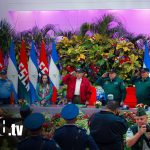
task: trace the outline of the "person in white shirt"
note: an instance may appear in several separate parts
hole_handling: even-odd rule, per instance
[[[90,83],[88,79],[84,77],[84,70],[83,72],[82,68],[77,68],[76,71],[74,71],[64,76],[62,82],[67,85],[67,98],[68,102],[71,102],[75,104],[87,104],[89,103],[89,99],[91,94],[91,87]]]

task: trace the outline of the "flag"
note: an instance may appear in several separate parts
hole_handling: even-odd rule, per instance
[[[49,69],[49,75],[50,79],[55,87],[56,87],[57,91],[59,89],[60,77],[59,68],[58,67],[58,63],[59,61],[57,52],[56,47],[56,45],[54,41],[52,43],[52,50],[50,62]]]
[[[4,67],[4,60],[2,54],[2,50],[0,48],[0,72]]]
[[[34,103],[36,99],[36,87],[38,80],[38,67],[36,55],[35,50],[34,42],[32,42],[32,47],[30,51],[29,61],[28,64],[29,75],[30,85],[30,95],[31,103]]]
[[[29,77],[28,70],[27,57],[25,49],[25,45],[24,41],[22,41],[21,46],[20,55],[20,59],[18,71],[18,78],[19,76],[18,85],[18,95],[19,99],[22,99],[27,100],[28,103],[30,103],[30,99],[29,88]]]
[[[8,65],[7,70],[7,74],[8,80],[9,78],[12,82],[14,87],[14,98],[17,103],[18,99],[18,73],[16,59],[14,49],[14,44],[12,40],[11,42],[9,54]]]
[[[145,46],[144,57],[144,61],[143,68],[148,68],[150,71],[150,55],[148,47],[148,43],[146,42],[145,41]]]
[[[46,52],[44,42],[42,39],[41,51],[40,52],[39,66],[39,71],[38,69],[39,73],[39,77],[43,74],[49,75],[48,64],[47,55],[46,57]]]

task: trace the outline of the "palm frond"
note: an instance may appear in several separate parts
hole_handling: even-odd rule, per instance
[[[85,36],[86,32],[91,30],[91,24],[87,23],[85,23],[81,25],[80,30],[80,34],[81,36]]]

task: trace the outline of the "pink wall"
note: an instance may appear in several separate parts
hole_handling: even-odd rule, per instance
[[[58,28],[62,30],[78,30],[81,24],[85,22],[93,22],[95,21],[104,14],[107,13],[111,13],[113,14],[122,21],[127,30],[133,33],[140,34],[146,34],[150,35],[150,20],[149,18],[150,14],[150,10],[82,10],[76,11],[78,10],[72,11],[67,11],[69,10],[65,11],[9,11],[8,16],[9,20],[12,25],[18,32],[29,29],[36,25],[41,28],[42,27],[47,24],[53,24]]]

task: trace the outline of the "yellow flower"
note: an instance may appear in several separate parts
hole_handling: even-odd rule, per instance
[[[77,59],[77,61],[84,60],[86,59],[84,58],[86,58],[84,54],[80,54],[80,55]]]

